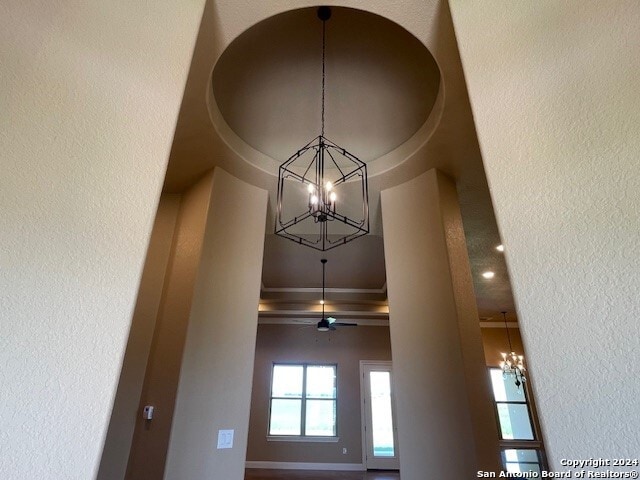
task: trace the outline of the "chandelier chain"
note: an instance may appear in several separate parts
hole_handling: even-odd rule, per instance
[[[321,121],[321,136],[325,137],[324,136],[325,130],[325,66],[326,34],[326,20],[322,20],[322,76],[322,98]]]
[[[513,351],[512,343],[511,341],[509,329],[507,323],[506,316],[506,312],[502,312],[503,316],[504,324],[505,322],[505,327],[508,339],[510,352],[511,351]]]
[[[326,318],[325,317],[325,266],[327,261],[326,259],[322,259],[321,261],[322,265],[322,315],[322,319]]]
[[[331,9],[326,6],[317,8],[317,14],[322,23],[321,133],[297,151],[286,161],[280,165],[278,176],[277,211],[275,233],[299,244],[323,251],[338,247],[369,233],[369,215],[367,165],[348,151],[325,138],[326,88],[326,22],[331,16]],[[342,213],[343,209],[337,207],[339,201],[341,207],[353,200],[362,202],[362,217],[350,218]],[[285,191],[296,190],[300,192],[302,187],[307,193],[307,202],[298,203],[299,195],[287,194],[285,199]],[[341,189],[341,185],[348,182],[352,188]],[[285,214],[285,203],[293,210]],[[342,198],[338,195],[348,190],[349,194]],[[325,160],[330,164],[325,170]]]

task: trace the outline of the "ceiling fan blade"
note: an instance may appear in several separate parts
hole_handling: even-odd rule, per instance
[[[329,326],[329,330],[334,331],[336,330],[335,324],[330,324]]]
[[[335,322],[331,324],[335,326],[358,326],[358,324],[356,323],[337,322]]]

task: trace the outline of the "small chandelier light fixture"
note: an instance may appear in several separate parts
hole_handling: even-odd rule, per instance
[[[321,134],[302,147],[285,162],[279,168],[275,234],[315,249],[325,251],[344,244],[369,232],[368,180],[366,164],[350,153],[325,137],[325,74],[326,22],[331,16],[331,9],[327,7],[319,7],[317,11],[318,17],[322,22],[322,93]]]
[[[526,381],[524,362],[524,356],[515,354],[510,337],[509,330],[506,319],[506,310],[500,313],[502,313],[508,340],[510,353],[501,353],[502,359],[500,362],[500,367],[502,368],[504,379],[508,376],[514,376],[515,380],[515,386],[519,389]]]

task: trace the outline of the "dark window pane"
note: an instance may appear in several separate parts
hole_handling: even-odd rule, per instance
[[[503,458],[506,470],[513,473],[523,473],[532,471],[541,474],[538,453],[535,449],[505,449],[503,452]]]

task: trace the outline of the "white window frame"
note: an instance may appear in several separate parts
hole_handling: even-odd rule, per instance
[[[522,385],[524,398],[523,402],[511,401],[498,401],[493,394],[493,386],[491,376],[491,371],[494,370],[501,372],[502,368],[490,366],[487,371],[492,388],[492,399],[498,432],[502,466],[506,472],[507,467],[507,463],[516,463],[506,461],[506,450],[533,450],[537,453],[538,463],[541,470],[546,469],[546,459],[537,421],[536,420],[530,398],[528,387],[529,380]],[[499,417],[498,408],[498,404],[524,404],[526,405],[533,436],[533,440],[509,439],[502,439],[502,430]]]
[[[269,415],[267,425],[267,441],[304,442],[333,443],[339,441],[338,430],[338,371],[337,364],[329,363],[299,363],[276,362],[272,363],[269,398]],[[273,397],[273,373],[276,366],[285,366],[302,367],[303,371],[302,384],[302,393],[300,398],[301,402],[300,425],[301,435],[279,435],[271,434],[271,421],[272,401],[275,399],[293,399],[290,397]],[[334,436],[320,436],[306,435],[306,406],[307,400],[321,400],[334,402],[335,413]],[[307,399],[306,393],[307,387],[307,371],[308,367],[329,367],[333,368],[335,381],[334,396],[331,398],[321,399],[311,398]]]

